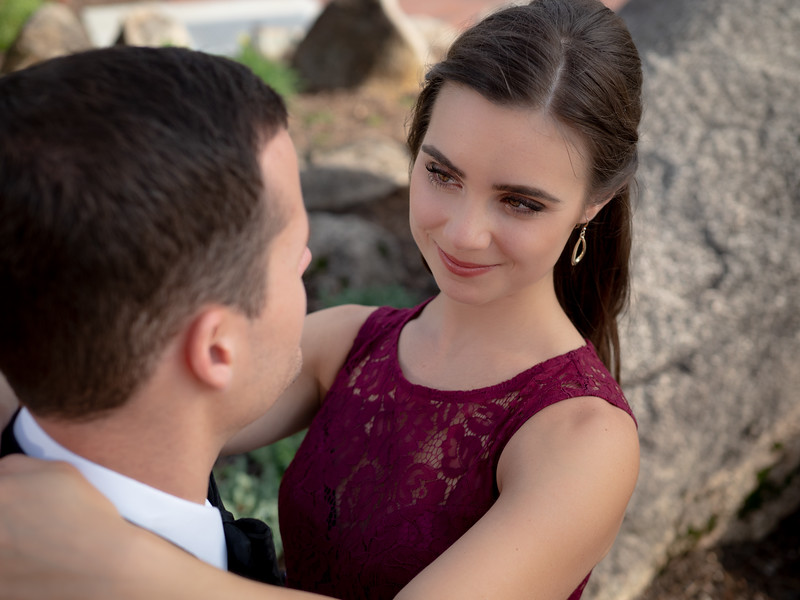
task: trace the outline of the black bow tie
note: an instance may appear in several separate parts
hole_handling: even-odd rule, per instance
[[[210,476],[208,498],[210,503],[219,509],[222,519],[228,557],[228,570],[238,575],[258,581],[275,585],[284,585],[283,574],[278,567],[272,532],[268,525],[259,520],[251,518],[236,519],[223,505],[213,474]]]

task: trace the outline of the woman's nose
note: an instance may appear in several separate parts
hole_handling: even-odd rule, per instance
[[[484,249],[490,245],[492,236],[490,224],[490,220],[483,207],[478,203],[465,202],[459,204],[458,208],[454,208],[444,227],[444,234],[453,249],[470,250]]]

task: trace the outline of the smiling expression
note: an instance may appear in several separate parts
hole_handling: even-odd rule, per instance
[[[541,112],[530,109],[496,105],[465,86],[447,82],[435,101],[429,126],[412,170],[410,189],[410,223],[412,234],[443,293],[460,303],[481,304],[501,298],[547,292],[553,294],[553,268],[576,225],[594,217],[603,204],[587,205],[587,170],[583,145],[576,135]]]

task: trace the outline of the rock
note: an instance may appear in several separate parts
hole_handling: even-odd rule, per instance
[[[323,298],[338,294],[346,289],[363,289],[397,284],[403,276],[402,260],[397,241],[383,228],[354,215],[335,215],[327,213],[313,213],[309,215],[311,233],[309,244],[312,255],[312,261],[305,278],[310,297]]]
[[[83,26],[73,11],[64,5],[56,4],[45,4],[34,13],[22,28],[16,39],[8,50],[2,65],[1,73],[8,73],[25,68],[41,61],[90,49],[92,44]]]
[[[332,0],[325,8],[299,45],[291,63],[304,81],[308,91],[315,91],[346,88],[390,86],[394,89],[417,91],[422,77],[426,51],[423,38],[402,12],[396,0]]]
[[[262,25],[255,28],[253,37],[254,45],[261,55],[275,61],[283,61],[288,59],[294,52],[297,46],[302,39],[305,32],[301,26]]]
[[[121,25],[120,33],[115,43],[132,46],[157,47],[169,46],[190,47],[192,43],[191,37],[186,26],[176,19],[159,11],[158,9],[145,7],[131,11],[125,17]]]
[[[426,64],[435,64],[443,59],[447,50],[461,31],[449,23],[438,18],[425,15],[415,15],[410,17],[413,24],[423,36],[427,50],[425,58]]]
[[[614,550],[596,570],[586,597],[596,600],[628,600],[636,596],[670,557],[691,547],[763,536],[781,517],[793,511],[800,498],[800,309],[800,262],[793,256],[800,233],[800,112],[796,94],[800,86],[800,4],[793,0],[636,0],[622,10],[643,56],[646,86],[646,110],[642,130],[639,207],[635,218],[634,283],[632,306],[623,328],[623,386],[639,420],[642,451],[640,481]]]
[[[408,185],[410,157],[404,145],[389,139],[362,139],[341,147],[322,152],[312,152],[301,175],[301,183],[306,207],[310,210],[339,211],[372,201],[383,199]]]

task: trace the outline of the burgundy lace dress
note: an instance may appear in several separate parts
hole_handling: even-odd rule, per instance
[[[284,542],[289,586],[342,599],[388,600],[470,528],[490,508],[498,496],[494,473],[503,447],[521,425],[543,408],[568,398],[594,395],[632,413],[619,387],[589,345],[543,362],[498,385],[469,391],[442,391],[412,384],[403,377],[397,358],[398,335],[405,324],[420,313],[425,304],[412,309],[379,308],[369,317],[358,334],[348,356],[283,479],[279,496],[280,528]],[[570,597],[579,598],[589,576]]]

